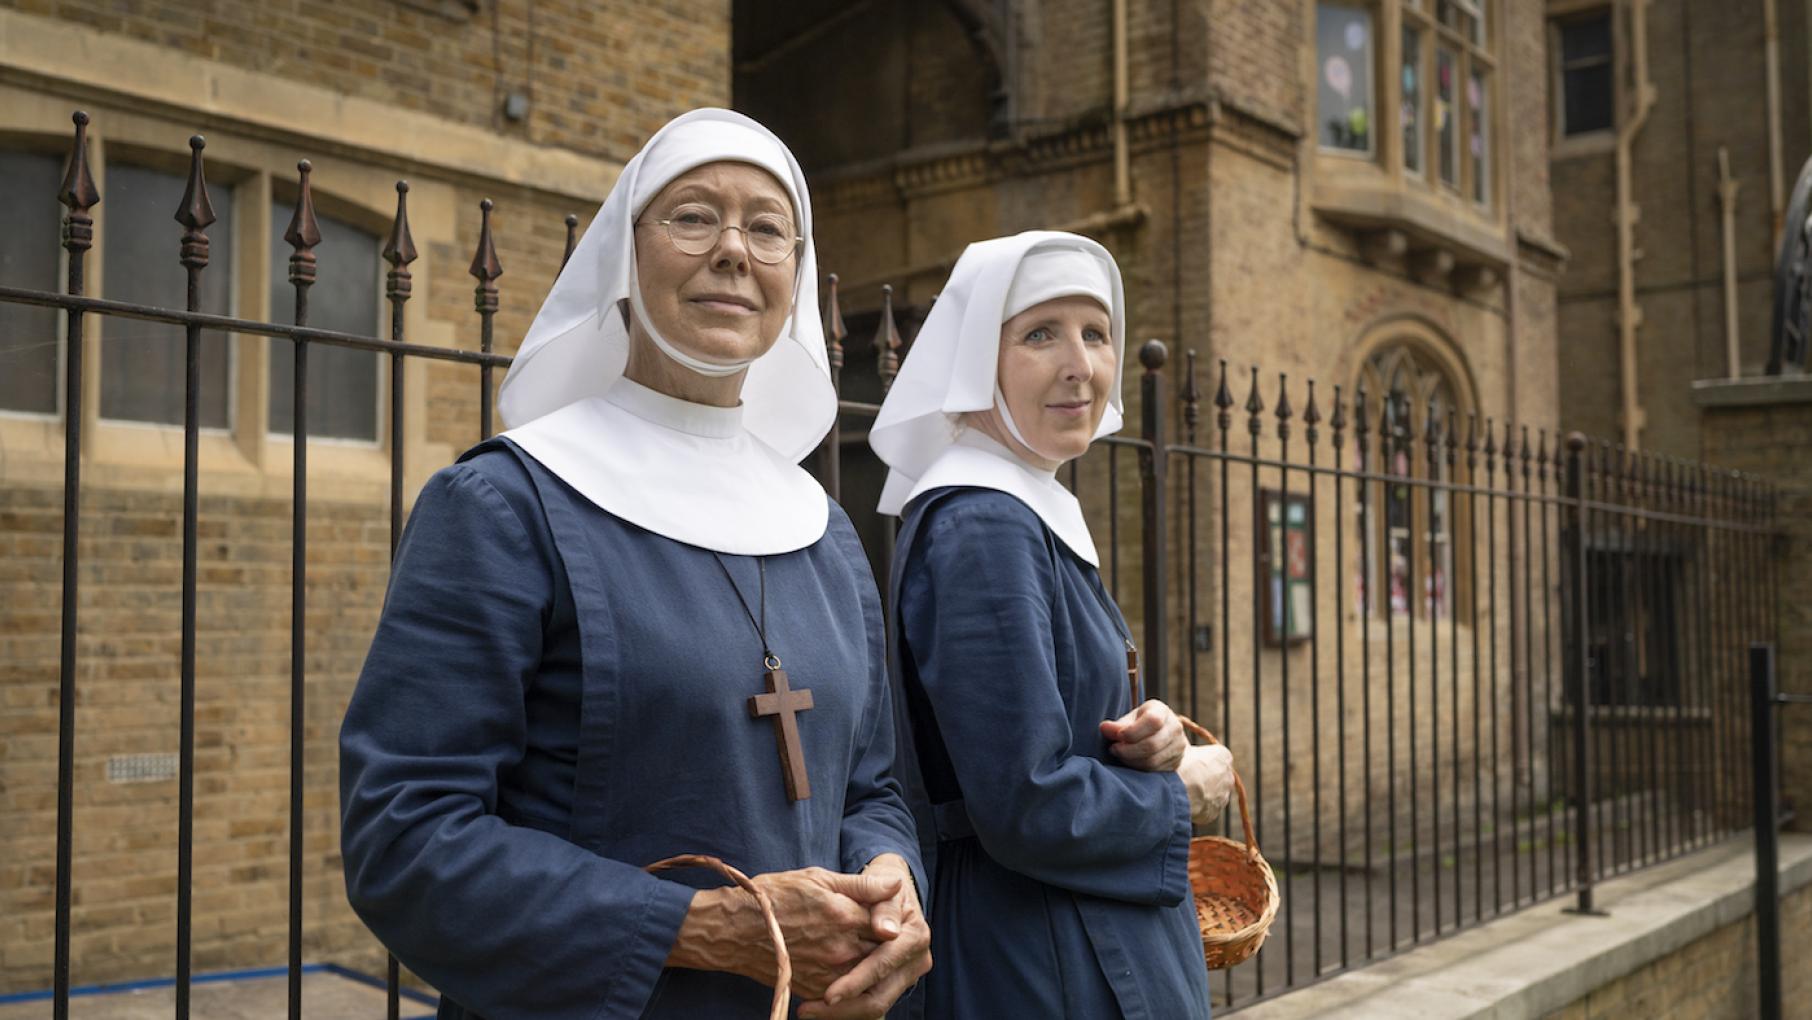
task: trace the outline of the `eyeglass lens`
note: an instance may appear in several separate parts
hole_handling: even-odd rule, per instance
[[[721,214],[708,206],[688,204],[678,207],[667,218],[667,228],[672,242],[679,251],[692,255],[705,254],[716,246],[724,226]],[[750,218],[744,226],[727,228],[741,230],[751,253],[758,260],[768,264],[775,264],[785,259],[794,249],[796,243],[791,224],[785,217],[772,213],[760,213]]]

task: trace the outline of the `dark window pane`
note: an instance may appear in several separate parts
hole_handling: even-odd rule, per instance
[[[317,259],[316,281],[309,293],[309,325],[322,328],[370,336],[379,328],[379,238],[332,216],[317,216],[322,242],[314,249]],[[307,392],[307,427],[309,436],[369,440],[377,439],[379,354],[314,343],[308,351]],[[296,293],[288,278],[289,259],[294,250],[281,238],[295,212],[293,204],[275,201],[272,212],[270,307],[273,322],[293,322]],[[287,340],[272,340],[270,351],[270,432],[294,434],[294,344]]]
[[[1458,185],[1458,147],[1459,133],[1456,121],[1458,114],[1454,103],[1456,87],[1456,60],[1452,50],[1437,46],[1436,53],[1435,128],[1438,141],[1439,174],[1442,181],[1450,185]]]
[[[107,168],[104,193],[103,286],[106,298],[179,310],[185,308],[187,272],[178,260],[183,228],[173,219],[185,189],[185,177],[115,162]],[[102,322],[101,415],[105,418],[181,425],[184,419],[185,335],[184,327],[109,316]],[[230,312],[233,218],[233,191],[216,185],[209,192],[217,220],[204,231],[210,240],[209,265],[201,274],[199,309],[220,315]],[[223,333],[203,332],[200,349],[199,421],[202,427],[223,428],[229,426],[230,388],[228,342]]]
[[[1421,129],[1421,33],[1413,27],[1404,26],[1402,36],[1401,59],[1401,114],[1405,168],[1412,173],[1421,174],[1423,161],[1423,137]]]
[[[1611,20],[1608,10],[1583,17],[1569,20],[1560,24],[1562,59],[1568,65],[1597,58],[1608,59],[1612,52]]]
[[[1564,106],[1564,134],[1568,136],[1611,129],[1613,125],[1613,82],[1611,65],[1607,62],[1566,71],[1563,80]]]
[[[1467,87],[1467,103],[1469,111],[1468,130],[1470,137],[1468,152],[1473,170],[1472,189],[1474,201],[1487,204],[1490,195],[1489,106],[1488,83],[1484,74],[1475,68],[1470,74]]]
[[[30,153],[0,152],[0,193],[12,198],[5,230],[0,230],[0,284],[43,291],[59,291],[60,208],[55,198],[61,179],[61,161],[55,156]],[[0,409],[55,414],[59,405],[59,369],[58,313],[56,309],[0,302]]]
[[[1370,126],[1373,119],[1373,87],[1371,77],[1373,62],[1371,16],[1368,9],[1324,2],[1318,8],[1317,29],[1317,61],[1319,138],[1324,147],[1369,153],[1372,149]]]

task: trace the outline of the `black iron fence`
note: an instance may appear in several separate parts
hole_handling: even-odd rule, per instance
[[[1763,480],[1486,417],[1454,398],[1269,377],[1216,364],[1205,396],[1193,350],[1176,372],[1162,342],[1140,348],[1138,429],[1101,441],[1066,474],[1104,538],[1104,575],[1141,635],[1149,689],[1221,734],[1249,782],[1259,836],[1285,897],[1272,938],[1257,960],[1214,979],[1217,1005],[1238,1007],[1559,896],[1590,912],[1596,882],[1710,845],[1750,823],[1743,679],[1748,643],[1776,637],[1775,490]],[[203,330],[275,338],[292,344],[294,400],[289,687],[289,1012],[301,1016],[305,743],[309,350],[319,344],[377,352],[389,361],[389,533],[392,552],[405,515],[405,358],[474,365],[482,436],[491,434],[494,373],[509,360],[491,351],[500,275],[486,200],[473,265],[479,351],[409,343],[404,323],[415,258],[403,182],[384,254],[391,319],[387,340],[308,326],[319,239],[306,161],[287,240],[296,321],[283,325],[197,311],[212,218],[198,136],[177,217],[190,301],[182,311],[87,296],[83,270],[100,198],[87,167],[82,113],[62,185],[67,282],[61,293],[0,285],[0,303],[60,309],[66,321],[52,997],[56,1018],[69,1015],[78,683],[85,317],[98,314],[185,327],[182,526],[175,947],[176,1015],[188,1016],[193,926],[199,360]],[[861,440],[878,407],[874,399],[847,400],[814,465],[832,495],[848,496],[872,555],[885,570],[891,525],[862,511],[880,477]],[[868,347],[851,344],[832,276],[824,311],[829,358],[840,393],[883,394],[910,348],[885,293]],[[860,386],[843,379],[846,364],[874,358]],[[389,963],[390,1017],[399,1011],[397,966]]]

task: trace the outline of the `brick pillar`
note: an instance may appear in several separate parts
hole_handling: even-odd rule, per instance
[[[1704,460],[1714,465],[1753,473],[1777,483],[1782,493],[1776,517],[1788,536],[1778,561],[1779,597],[1778,685],[1782,691],[1812,693],[1812,375],[1698,382],[1694,396],[1703,409],[1702,438]],[[1781,709],[1781,794],[1798,812],[1791,829],[1812,832],[1812,707],[1795,705]]]

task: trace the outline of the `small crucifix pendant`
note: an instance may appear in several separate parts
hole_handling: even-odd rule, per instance
[[[793,802],[810,798],[810,785],[797,723],[797,713],[814,708],[811,689],[792,690],[789,686],[788,678],[777,657],[770,655],[764,660],[768,670],[763,674],[768,693],[751,696],[748,700],[748,708],[751,718],[773,717],[779,758],[788,798]]]
[[[1136,708],[1142,701],[1142,691],[1140,673],[1139,652],[1130,640],[1126,638],[1125,642],[1127,661],[1127,673],[1132,707]]]

